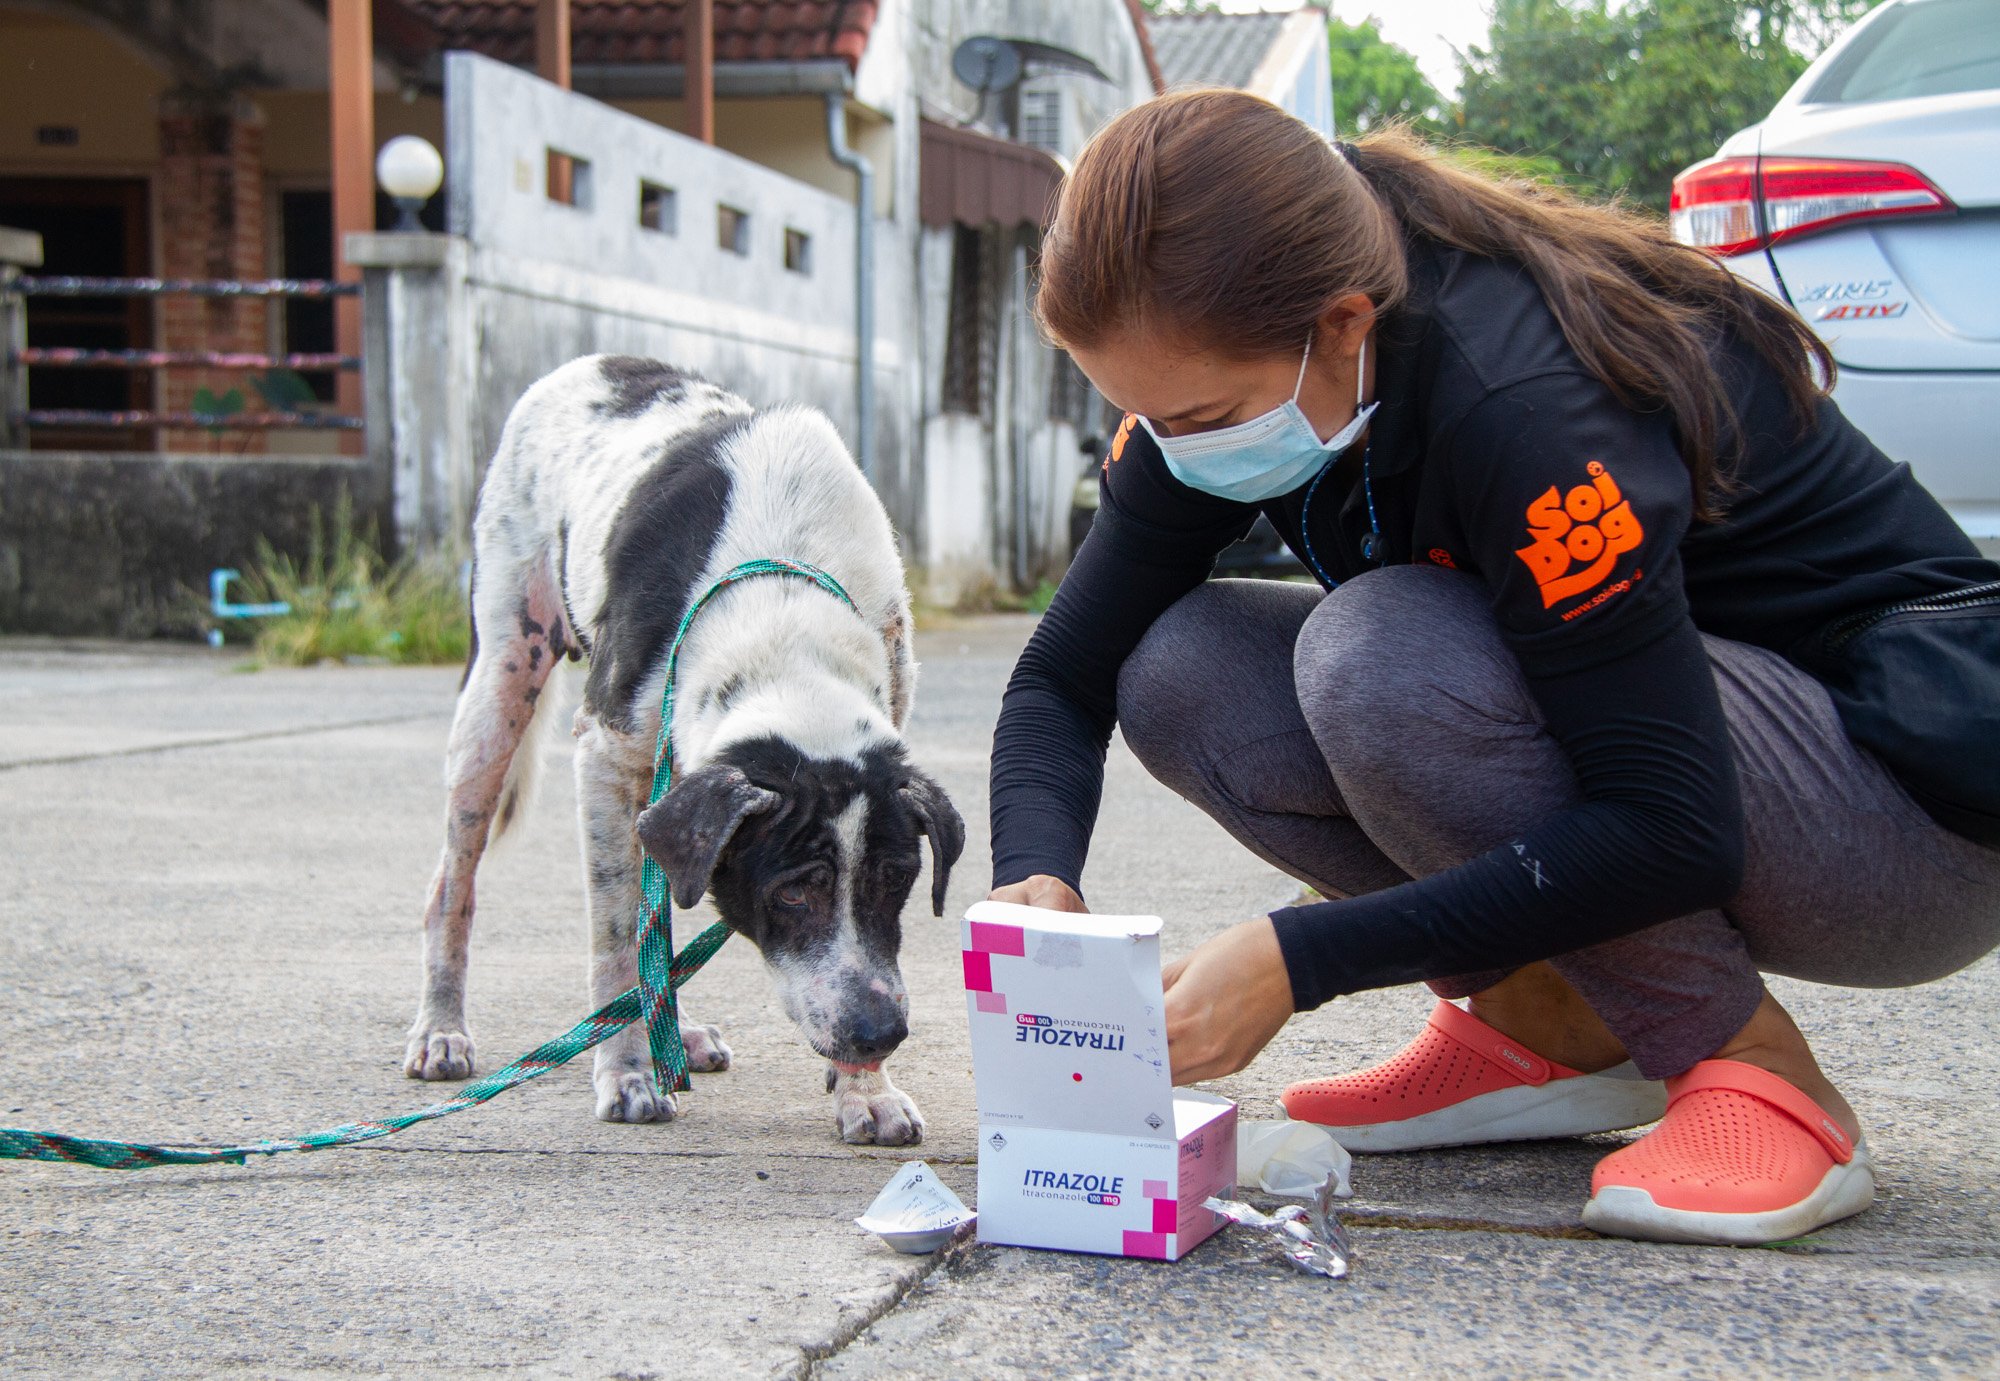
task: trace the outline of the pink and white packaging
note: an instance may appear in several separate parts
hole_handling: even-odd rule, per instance
[[[1226,1196],[1235,1182],[1237,1109],[1228,1099],[1174,1090],[1167,1063],[1158,918],[1090,916],[982,901],[966,913],[961,941],[979,1112],[978,1233],[979,1241],[1175,1261],[1225,1222],[1201,1204],[1211,1196]]]

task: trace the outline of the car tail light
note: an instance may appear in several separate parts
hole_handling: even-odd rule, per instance
[[[1721,158],[1695,165],[1673,180],[1670,203],[1672,230],[1676,239],[1726,257],[1762,246],[1756,197],[1757,158]]]
[[[1670,205],[1675,238],[1725,257],[1862,219],[1947,212],[1956,209],[1947,197],[1917,170],[1901,164],[1779,156],[1716,159],[1691,167],[1674,180]]]
[[[1952,203],[1918,171],[1901,164],[1764,157],[1760,169],[1766,233],[1773,242],[1864,218],[1933,213],[1954,209]]]

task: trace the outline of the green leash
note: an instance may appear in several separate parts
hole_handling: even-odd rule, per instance
[[[690,1087],[685,1050],[679,1034],[676,990],[706,963],[728,938],[730,930],[719,921],[702,932],[677,955],[673,954],[669,879],[649,853],[642,864],[643,903],[638,944],[638,983],[564,1033],[495,1072],[469,1084],[453,1098],[398,1117],[346,1124],[293,1139],[224,1146],[179,1148],[0,1127],[0,1159],[61,1161],[114,1169],[218,1163],[243,1164],[248,1157],[353,1145],[387,1136],[415,1124],[463,1111],[549,1072],[639,1020],[646,1021],[657,1088],[679,1092]],[[697,614],[721,590],[743,579],[772,575],[806,578],[854,609],[853,601],[833,576],[807,563],[784,559],[758,559],[734,567],[705,590],[687,609],[670,644],[649,806],[667,793],[672,783],[671,727],[679,651]]]

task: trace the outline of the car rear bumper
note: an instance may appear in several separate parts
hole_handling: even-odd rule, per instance
[[[2000,372],[1927,373],[1842,368],[1833,397],[1846,416],[1892,459],[1908,463],[1921,483],[1948,508],[1972,537],[2000,538]]]

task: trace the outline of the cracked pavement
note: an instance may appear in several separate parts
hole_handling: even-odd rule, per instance
[[[36,1163],[0,1166],[0,1362],[11,1375],[824,1375],[1407,1375],[1414,1367],[1483,1376],[1776,1375],[1828,1371],[1994,1377],[2000,1349],[2000,1152],[1987,1132],[2000,1112],[2000,1044],[1990,1016],[1997,960],[1920,990],[1865,992],[1776,984],[1861,1114],[1880,1166],[1881,1200],[1867,1215],[1782,1249],[1742,1251],[1611,1242],[1576,1226],[1591,1166],[1618,1137],[1360,1159],[1348,1211],[1357,1266],[1341,1283],[1297,1277],[1233,1229],[1174,1266],[963,1245],[933,1257],[898,1257],[850,1224],[908,1153],[839,1144],[816,1060],[784,1020],[748,946],[737,940],[686,990],[689,1009],[724,1028],[737,1067],[698,1080],[674,1125],[626,1128],[594,1121],[585,1060],[478,1109],[359,1148],[217,1167],[110,1172]],[[401,1042],[415,1002],[418,920],[439,840],[442,751],[457,679],[454,669],[330,668],[242,673],[240,654],[172,646],[0,642],[0,810],[8,885],[0,890],[0,1123],[130,1139],[222,1142],[293,1133],[422,1105],[437,1091],[400,1077]],[[974,1113],[953,917],[985,891],[985,754],[1002,684],[1030,621],[1005,617],[946,624],[922,633],[914,754],[951,789],[972,834],[944,919],[906,918],[913,1035],[891,1067],[928,1118],[927,1157],[968,1202],[973,1198]],[[491,1070],[585,1011],[581,883],[564,739],[530,818],[484,865],[468,998],[480,1069]],[[1169,952],[1290,897],[1293,886],[1143,774],[1117,744],[1088,885],[1097,907],[1166,916]],[[1380,1059],[1413,1033],[1429,1000],[1409,989],[1355,996],[1295,1022],[1255,1066],[1213,1086],[1265,1117],[1286,1082]]]

